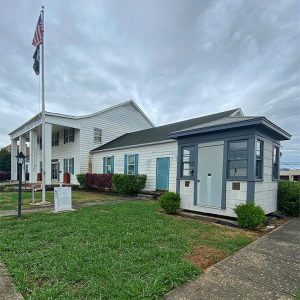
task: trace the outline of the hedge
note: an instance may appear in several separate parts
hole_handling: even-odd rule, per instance
[[[174,214],[176,211],[176,210],[180,208],[180,196],[177,194],[173,192],[166,192],[160,196],[159,199],[160,206],[164,209],[166,213],[170,214]]]
[[[113,190],[112,179],[112,174],[94,174],[89,173],[85,174],[85,182],[86,186],[88,189],[92,189],[100,191],[111,191]]]
[[[289,216],[293,216],[296,217],[300,216],[300,182],[286,181],[280,181],[279,183],[278,194],[278,207],[281,212]]]
[[[11,178],[11,172],[9,171],[0,171],[0,182],[5,181],[9,181]]]
[[[147,178],[147,176],[145,175],[132,175],[118,174],[114,174],[112,177],[113,184],[115,191],[121,194],[134,195],[138,194],[145,186]]]

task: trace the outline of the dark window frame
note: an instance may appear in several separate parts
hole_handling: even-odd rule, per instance
[[[189,179],[194,178],[195,174],[195,150],[196,152],[195,146],[182,146],[181,149],[181,168],[180,172],[181,178],[187,178]],[[188,155],[189,159],[187,160],[183,159],[188,156],[186,155],[184,155],[184,151],[186,150],[190,151],[190,154]],[[184,170],[190,170],[188,171],[192,174],[188,175],[184,174]],[[188,168],[184,168],[185,163],[186,164],[188,164]]]
[[[52,137],[52,147],[55,146],[59,146],[59,132],[56,132]]]
[[[249,140],[247,139],[237,139],[235,140],[231,140],[227,142],[227,164],[226,162],[227,170],[227,179],[230,180],[241,180],[239,181],[247,180],[248,178],[249,158]],[[245,176],[237,175],[239,176],[234,176],[230,175],[230,162],[234,162],[232,161],[246,161],[246,174]],[[238,152],[236,151],[231,151],[230,148],[230,144],[233,143],[246,143],[246,150],[242,150],[242,151],[246,151],[246,157],[244,158],[236,158],[234,159],[230,158],[232,152]]]
[[[102,142],[102,129],[98,128],[95,127],[93,133],[94,131],[94,143],[99,144],[103,143]]]
[[[280,153],[280,149],[278,145],[273,145],[272,160],[272,178],[275,182],[276,181],[280,179],[279,172],[279,167]]]
[[[264,163],[263,165],[264,155],[264,141],[261,139],[256,139],[255,150],[255,179],[262,180],[263,180],[263,169]],[[259,142],[260,147],[259,152],[259,156],[258,154],[258,150],[257,148]]]

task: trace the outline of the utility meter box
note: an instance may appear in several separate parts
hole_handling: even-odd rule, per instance
[[[71,187],[55,187],[54,190],[54,211],[56,212],[72,210],[72,198]]]

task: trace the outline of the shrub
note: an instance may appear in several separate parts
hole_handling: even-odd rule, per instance
[[[85,175],[85,183],[87,188],[91,189],[95,189],[99,191],[111,191],[112,189],[112,174],[94,174],[88,173],[86,174]]]
[[[78,182],[80,186],[81,187],[85,187],[85,174],[77,174],[76,177]]]
[[[299,217],[300,213],[300,182],[284,181],[280,181],[279,183],[278,194],[278,198],[279,210],[289,216]]]
[[[115,191],[121,194],[133,195],[137,194],[144,188],[145,188],[147,177],[146,175],[132,175],[118,174],[114,174],[112,178],[113,184]]]
[[[11,172],[9,171],[0,171],[0,182],[5,181],[9,181],[11,178]]]
[[[180,206],[180,196],[177,194],[173,192],[166,192],[159,197],[159,201],[160,205],[165,211],[166,213],[170,214],[174,214],[176,211]]]
[[[241,227],[250,229],[254,229],[263,224],[266,220],[265,213],[263,209],[259,206],[254,204],[255,203],[248,203],[244,204],[238,204],[234,210],[237,215],[237,221],[240,226]]]

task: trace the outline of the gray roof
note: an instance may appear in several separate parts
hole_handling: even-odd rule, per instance
[[[243,121],[253,120],[262,117],[243,116],[234,117],[236,116],[229,116],[231,117],[227,117],[209,122],[207,123],[201,124],[187,128],[186,128],[182,130],[176,131],[176,133],[184,132],[186,131],[198,129],[211,127],[219,125],[225,125]],[[175,133],[174,131],[173,133]]]
[[[125,134],[107,143],[92,150],[91,152],[94,152],[102,150],[107,150],[111,149],[137,145],[157,142],[164,141],[170,139],[169,133],[179,131],[196,126],[200,126],[205,125],[212,122],[229,117],[241,109],[233,109],[231,110],[222,112],[205,116],[200,117],[187,120],[175,123],[165,125],[143,130]]]

